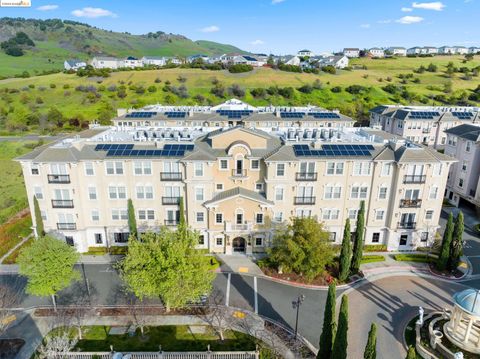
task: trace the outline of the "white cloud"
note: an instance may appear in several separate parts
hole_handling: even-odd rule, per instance
[[[259,39],[253,41],[249,44],[254,45],[261,45],[265,44],[265,42]]]
[[[420,3],[414,2],[412,5],[413,8],[423,9],[427,10],[442,11],[445,7],[445,6],[442,2],[438,1],[434,2],[430,2]]]
[[[388,19],[384,20],[380,20],[376,22],[378,23],[381,24],[387,24],[392,22],[392,20]]]
[[[37,7],[37,10],[42,11],[49,11],[53,10],[58,9],[59,6],[57,5],[50,4],[52,5],[45,5]]]
[[[285,1],[286,0],[272,0],[271,3],[273,5],[281,3]]]
[[[371,25],[369,24],[361,24],[360,27],[362,28],[366,28],[366,29],[371,27]]]
[[[79,9],[72,11],[72,15],[73,15],[77,17],[96,18],[101,17],[116,17],[116,14],[108,10],[100,8],[86,7],[85,8]]]
[[[209,33],[217,32],[221,29],[217,26],[213,25],[205,27],[199,30],[202,32],[207,33]]]
[[[402,7],[401,10],[403,12],[412,12],[413,10],[412,8],[406,7]]]
[[[421,22],[425,19],[424,18],[417,16],[405,16],[401,18],[395,21],[402,24],[412,24]]]

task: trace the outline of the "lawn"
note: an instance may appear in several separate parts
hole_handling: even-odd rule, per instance
[[[158,351],[160,344],[163,351],[206,351],[209,344],[212,351],[242,351],[255,350],[256,339],[248,335],[239,332],[231,331],[226,331],[224,341],[221,341],[218,336],[210,327],[205,326],[205,333],[192,333],[189,326],[169,326],[145,327],[145,337],[142,339],[139,328],[136,330],[135,335],[131,336],[127,334],[121,335],[109,335],[110,326],[91,326],[83,328],[83,339],[78,342],[75,348],[81,351],[109,351],[112,344],[115,351],[133,352],[138,351]],[[76,336],[78,331],[74,328],[70,328],[71,335]],[[57,328],[54,332],[58,332]]]
[[[392,257],[397,261],[406,261],[413,262],[428,263],[434,259],[430,258],[425,254],[396,254]]]
[[[22,250],[30,245],[36,239],[33,237],[31,237],[20,246],[5,259],[1,264],[15,264],[18,257],[18,256]]]
[[[21,242],[22,239],[27,236],[31,233],[31,228],[32,224],[31,219],[29,213],[25,213],[22,217],[15,218],[8,222],[1,225],[0,228],[0,258],[4,255],[16,245]]]
[[[382,255],[364,255],[361,260],[361,264],[366,264],[370,263],[381,262],[385,261],[385,257]]]

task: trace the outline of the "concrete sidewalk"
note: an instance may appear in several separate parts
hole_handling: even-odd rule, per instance
[[[231,272],[243,274],[248,274],[256,276],[265,276],[261,270],[258,266],[253,259],[245,255],[227,255],[219,254],[216,255],[221,262],[220,271],[223,272]]]

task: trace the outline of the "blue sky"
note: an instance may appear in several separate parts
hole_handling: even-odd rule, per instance
[[[407,47],[430,45],[434,46],[449,45],[480,46],[480,0],[410,1],[388,0],[243,0],[239,1],[205,0],[88,0],[32,0],[32,8],[0,8],[0,16],[35,18],[53,18],[72,19],[110,30],[140,34],[158,30],[185,35],[194,40],[202,39],[232,44],[248,51],[282,54],[295,52],[300,49],[307,48],[315,52],[340,50],[344,47],[403,46]]]

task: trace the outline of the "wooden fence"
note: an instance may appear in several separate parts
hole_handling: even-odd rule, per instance
[[[122,356],[132,359],[259,359],[259,352],[253,351],[249,351],[247,352],[141,352],[126,354]],[[113,359],[115,354],[111,352],[71,352],[65,355],[66,358],[77,359]]]

